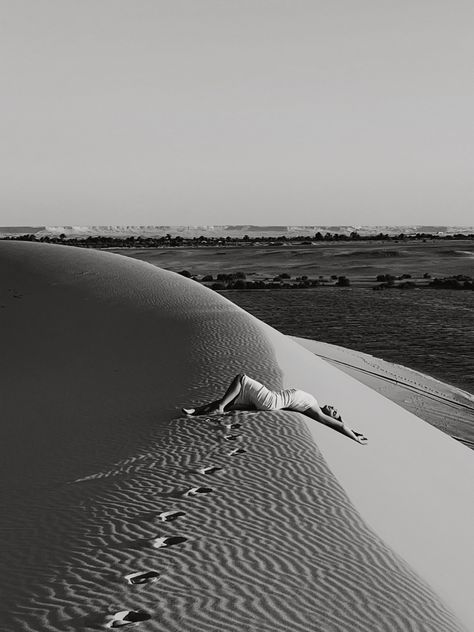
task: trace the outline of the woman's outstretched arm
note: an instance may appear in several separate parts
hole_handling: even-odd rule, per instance
[[[346,426],[340,417],[336,418],[330,416],[323,412],[317,404],[315,404],[304,411],[304,414],[342,433],[361,444],[367,444],[367,438],[360,433],[354,431]]]

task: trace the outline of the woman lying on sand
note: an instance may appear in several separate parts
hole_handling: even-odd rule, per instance
[[[183,412],[188,415],[198,415],[218,413],[239,409],[276,410],[282,409],[300,412],[320,422],[333,428],[362,444],[367,444],[367,438],[360,433],[354,431],[346,426],[335,408],[327,405],[320,408],[315,398],[307,392],[297,389],[287,389],[279,391],[272,391],[259,382],[242,373],[235,376],[222,398],[205,405],[195,408],[183,408]]]

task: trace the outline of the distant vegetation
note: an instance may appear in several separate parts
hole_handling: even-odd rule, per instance
[[[434,288],[449,289],[474,290],[474,278],[464,275],[456,275],[450,277],[440,278],[436,278],[430,282],[429,286]]]
[[[431,277],[430,273],[425,273],[422,278],[422,282],[417,282],[405,279],[411,279],[411,274],[402,274],[399,278],[389,274],[379,275],[375,278],[380,284],[372,288],[375,290],[379,290],[395,288],[402,289],[411,289],[423,287],[445,289],[474,290],[474,281],[472,277],[464,275],[458,275],[440,278],[436,278],[428,282]],[[395,283],[397,279],[399,282]]]
[[[184,270],[179,273],[188,278],[191,276],[195,280],[202,283],[215,290],[222,290],[235,289],[239,290],[246,289],[281,289],[302,288],[317,287],[323,284],[322,280],[318,279],[310,279],[306,276],[299,276],[292,279],[290,274],[284,273],[278,275],[272,279],[258,280],[247,280],[247,276],[244,272],[220,273],[214,276],[208,274],[201,277],[193,276],[188,271]]]
[[[180,236],[173,236],[169,233],[159,237],[143,237],[139,236],[121,237],[100,236],[92,237],[68,237],[64,233],[56,237],[50,236],[43,236],[38,238],[33,234],[25,234],[17,236],[9,236],[1,238],[7,240],[35,241],[47,243],[60,244],[89,248],[146,248],[179,247],[228,247],[246,245],[263,245],[282,246],[286,244],[299,245],[310,245],[317,242],[372,242],[376,241],[393,242],[411,242],[416,241],[439,240],[453,241],[474,239],[474,234],[458,234],[442,235],[427,233],[405,234],[391,235],[384,233],[363,236],[354,231],[348,235],[328,232],[324,233],[317,232],[312,236],[292,236],[288,237],[284,235],[276,237],[243,235],[243,237],[207,237],[203,236],[184,238]],[[379,256],[395,256],[399,254],[394,251],[385,251]]]
[[[228,290],[288,289],[303,289],[319,287],[341,287],[346,288],[351,286],[351,280],[346,276],[332,275],[330,279],[321,276],[317,278],[310,278],[305,275],[293,278],[287,273],[282,273],[270,279],[248,280],[245,272],[220,273],[215,276],[207,274],[200,277],[192,275],[188,270],[184,270],[179,273],[185,277],[201,283],[217,291]],[[407,290],[427,287],[445,289],[474,290],[474,278],[464,275],[458,275],[450,277],[436,278],[430,281],[431,277],[427,272],[417,281],[412,280],[412,275],[405,273],[397,277],[390,274],[379,274],[374,280],[378,283],[371,288],[375,290],[396,289]]]
[[[372,236],[361,236],[355,231],[349,235],[316,232],[313,236],[288,237],[284,236],[278,237],[229,237],[222,238],[201,236],[192,238],[174,237],[169,233],[159,237],[114,237],[104,236],[80,238],[76,237],[70,238],[64,233],[56,237],[46,236],[38,238],[33,234],[26,234],[6,237],[2,239],[69,245],[78,247],[103,249],[112,248],[190,248],[256,246],[308,246],[321,242],[365,242],[384,241],[397,243],[433,240],[451,241],[474,239],[474,235],[456,234],[442,236],[428,233],[390,235],[383,233]],[[381,273],[374,278],[365,277],[362,281],[360,277],[353,279],[341,274],[333,274],[329,277],[321,275],[311,277],[307,275],[293,277],[286,271],[267,277],[253,273],[237,272],[221,272],[214,276],[208,273],[198,276],[187,270],[182,270],[181,274],[216,290],[291,289],[301,289],[323,287],[349,288],[354,285],[371,287],[375,290],[409,290],[428,287],[438,289],[474,290],[474,279],[463,274],[432,279],[430,273],[406,274]],[[364,247],[360,252],[348,253],[343,249],[342,255],[355,254],[366,255],[398,254],[398,250],[368,250]]]

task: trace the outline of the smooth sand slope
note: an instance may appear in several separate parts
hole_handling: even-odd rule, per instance
[[[439,429],[474,449],[474,395],[463,390],[407,367],[395,364],[362,352],[318,341],[291,336],[291,338],[321,358],[399,405]]]
[[[169,272],[119,256],[58,246],[0,242],[0,304],[2,419],[0,429],[2,448],[2,611],[0,629],[63,632],[136,624],[139,630],[272,632],[295,631],[451,631],[471,628],[474,620],[471,599],[473,510],[469,502],[473,470],[472,452],[202,286]],[[338,406],[355,427],[370,436],[366,448],[293,412],[238,412],[224,419],[238,426],[227,430],[212,420],[181,417],[180,407],[215,398],[235,373],[242,370],[273,387],[299,386]]]

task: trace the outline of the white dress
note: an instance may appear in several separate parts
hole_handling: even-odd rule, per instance
[[[278,391],[272,391],[259,382],[243,374],[241,382],[241,390],[236,399],[232,402],[233,407],[242,409],[255,408],[258,410],[268,410],[291,409],[299,412],[303,412],[310,407],[317,404],[317,400],[310,394],[304,391],[297,389],[286,389]]]

